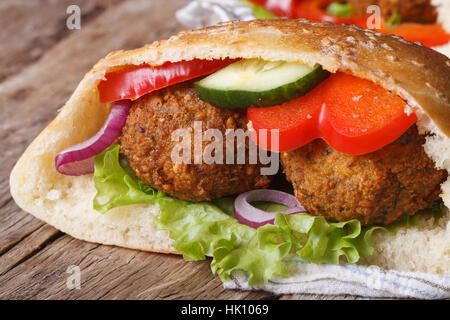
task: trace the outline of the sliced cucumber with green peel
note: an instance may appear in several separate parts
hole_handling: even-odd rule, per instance
[[[294,62],[274,61],[266,61],[255,59],[248,59],[236,62],[224,68],[195,83],[196,92],[200,99],[214,106],[231,109],[240,108],[246,108],[251,106],[260,107],[274,106],[304,95],[329,76],[329,72],[324,70],[319,64],[312,68],[304,64]]]

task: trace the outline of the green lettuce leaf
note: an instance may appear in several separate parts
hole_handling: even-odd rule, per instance
[[[156,220],[160,229],[169,231],[170,238],[174,240],[173,247],[182,254],[185,260],[204,260],[207,256],[212,257],[211,267],[213,272],[217,274],[226,282],[235,271],[243,271],[249,276],[249,285],[262,285],[275,276],[287,276],[283,260],[293,253],[308,262],[336,264],[343,263],[356,263],[360,258],[372,255],[371,235],[377,230],[389,230],[383,227],[361,227],[360,221],[354,220],[338,223],[327,222],[325,218],[304,213],[292,215],[277,214],[273,225],[267,225],[255,229],[239,223],[233,216],[233,196],[209,202],[193,203],[176,199],[156,191],[139,180],[125,162],[120,162],[119,145],[113,145],[95,157],[95,169],[94,180],[97,193],[94,199],[94,209],[103,213],[115,207],[136,204],[148,203],[158,205],[162,215]],[[393,231],[402,226],[418,223],[416,216],[406,216],[401,221],[388,228]],[[255,203],[252,205],[265,210],[278,212],[286,207],[275,204]],[[430,208],[434,215],[438,216],[443,207],[438,204]]]
[[[147,203],[154,204],[157,197],[162,195],[136,178],[131,176],[120,164],[119,159],[119,145],[112,145],[95,157],[95,164],[94,181],[97,192],[93,202],[94,209],[102,213],[104,213],[113,208],[132,204],[143,203]]]
[[[444,204],[442,200],[437,200],[439,201],[435,201],[429,209],[430,209],[433,216],[435,220],[438,220],[444,216],[445,211]]]
[[[213,203],[192,203],[167,197],[158,199],[157,203],[161,211],[161,216],[157,221],[161,229],[169,231],[170,238],[174,239],[173,247],[182,254],[185,260],[203,260],[207,255],[212,257],[211,267],[214,273],[218,274],[223,280],[227,280],[234,270],[245,270],[249,275],[249,284],[261,284],[266,282],[276,274],[282,276],[286,274],[281,260],[290,252],[291,247],[290,236],[283,230],[273,225],[269,225],[256,229],[251,228],[238,222],[233,216],[226,213]]]

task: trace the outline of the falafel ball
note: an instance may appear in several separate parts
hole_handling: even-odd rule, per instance
[[[377,5],[381,8],[381,12],[385,20],[388,20],[395,13],[399,13],[403,22],[430,23],[435,23],[437,20],[437,9],[432,5],[430,0],[349,0],[346,2],[350,3],[355,13],[365,16],[367,8],[371,5]]]
[[[246,130],[246,113],[240,110],[229,110],[215,107],[199,99],[191,81],[156,91],[145,95],[133,102],[125,125],[120,138],[120,151],[127,159],[130,167],[143,182],[156,189],[180,199],[194,202],[207,201],[256,189],[268,187],[270,180],[267,176],[260,175],[260,164],[249,164],[248,157],[248,139],[245,146],[246,158],[245,164],[226,164],[226,159],[222,160],[224,164],[207,164],[202,159],[201,164],[194,164],[194,137],[191,133],[191,150],[190,161],[172,161],[172,152],[180,141],[171,141],[172,133],[178,129],[187,129],[194,130],[194,121],[202,121],[202,133],[209,129],[218,129],[223,135],[227,129],[241,129]],[[205,149],[212,141],[202,141],[202,154]],[[225,147],[227,139],[223,138],[223,155],[226,156]],[[239,146],[234,146],[235,154]],[[215,155],[214,150],[211,155]]]
[[[447,177],[446,170],[436,170],[433,161],[426,155],[422,146],[425,142],[425,138],[419,134],[415,124],[405,132],[399,139],[377,151],[368,154],[356,156],[348,155],[335,151],[322,139],[318,139],[296,150],[282,153],[281,160],[284,172],[288,180],[292,183],[296,197],[311,214],[323,216],[330,220],[337,221],[347,221],[351,219],[358,219],[363,225],[382,224],[389,224],[397,220],[404,214],[413,214],[428,207],[439,197],[440,185]]]

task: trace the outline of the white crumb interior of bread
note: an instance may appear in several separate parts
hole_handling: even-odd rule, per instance
[[[39,206],[45,209],[47,213],[55,212],[59,213],[47,217],[52,225],[62,226],[62,232],[67,225],[67,232],[75,234],[78,239],[99,242],[105,244],[125,246],[131,248],[172,252],[170,245],[172,241],[168,240],[167,231],[158,230],[154,217],[158,217],[160,213],[156,207],[151,205],[132,205],[128,207],[121,207],[110,210],[107,214],[101,214],[92,210],[93,200],[96,193],[92,175],[80,177],[64,179],[57,184],[54,189],[50,190],[45,197],[41,197],[35,200]]]
[[[381,266],[386,269],[392,269],[406,271],[414,271],[441,274],[450,274],[450,250],[449,246],[450,238],[450,215],[447,211],[447,214],[437,222],[431,215],[421,219],[418,227],[414,227],[400,228],[397,233],[381,232],[375,232],[372,239],[375,250],[374,254],[361,260],[360,264]]]
[[[448,0],[432,0],[432,4],[437,7],[438,15],[438,22],[442,23],[443,26],[446,31],[450,33],[450,1]],[[434,49],[450,57],[450,43],[447,44],[442,46],[436,47]]]
[[[440,168],[450,169],[450,143],[448,139],[421,109],[413,95],[437,107],[432,112],[450,107],[450,102],[444,105],[437,97],[446,95],[433,87],[445,87],[449,83],[441,79],[430,79],[427,87],[423,85],[426,80],[418,80],[410,75],[410,69],[424,71],[417,77],[430,74],[442,79],[441,68],[421,69],[417,65],[427,66],[429,55],[433,59],[442,59],[437,53],[414,46],[407,50],[402,48],[411,45],[403,41],[380,42],[381,35],[353,28],[345,36],[345,40],[335,41],[342,35],[338,25],[323,29],[323,25],[300,21],[258,22],[238,22],[238,28],[233,29],[233,22],[204,31],[198,30],[183,33],[168,40],[128,52],[116,52],[101,60],[82,80],[72,96],[55,119],[30,145],[14,167],[10,179],[11,193],[18,205],[26,211],[74,237],[89,241],[157,252],[174,252],[167,231],[158,231],[153,218],[160,213],[155,207],[148,205],[133,205],[114,209],[102,215],[93,209],[92,200],[95,194],[92,175],[77,177],[63,176],[56,172],[54,165],[54,156],[63,149],[89,138],[101,127],[110,107],[100,103],[96,86],[108,71],[127,65],[146,63],[159,65],[166,61],[190,60],[194,58],[207,59],[230,57],[261,58],[267,60],[303,61],[310,64],[320,63],[330,71],[342,70],[379,83],[403,97],[418,115],[420,131],[436,134],[426,139],[425,150]],[[395,235],[380,232],[374,236],[376,250],[374,255],[362,261],[390,269],[450,274],[450,214],[447,215],[435,225],[428,221],[417,228],[413,227],[401,230]],[[450,181],[443,184],[443,196],[446,206],[450,207]],[[414,60],[397,64],[401,72],[399,80],[394,79],[397,63],[403,57]],[[393,47],[398,47],[400,57],[385,59],[396,52]],[[317,40],[317,32],[327,34]],[[362,53],[352,50],[356,42],[360,45],[355,47]],[[405,91],[405,86],[412,90],[412,95]],[[441,61],[443,69],[450,66]],[[360,54],[361,58],[357,59],[355,54]]]

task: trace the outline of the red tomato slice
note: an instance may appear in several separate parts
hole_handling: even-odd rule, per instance
[[[386,28],[379,31],[386,33],[400,36],[409,41],[414,42],[421,42],[425,46],[430,47],[434,47],[443,45],[447,44],[450,40],[450,34],[447,33],[440,24],[430,24],[430,25],[414,23],[404,23],[392,28]]]
[[[343,153],[355,155],[373,152],[392,142],[402,135],[407,129],[418,120],[414,113],[408,115],[404,112],[406,104],[400,97],[369,81],[342,73],[335,73],[305,96],[295,99],[278,106],[263,108],[247,108],[247,119],[251,121],[257,135],[253,135],[254,140],[263,148],[274,151],[287,151],[296,149],[317,138],[322,138],[334,149]],[[279,129],[279,149],[271,145],[269,137],[266,141],[257,141],[256,137],[263,128],[269,131]]]
[[[182,61],[173,63],[168,62],[160,66],[154,67],[147,65],[138,66],[105,74],[106,80],[102,80],[98,86],[101,103],[106,103],[124,99],[129,99],[134,100],[147,93],[177,83],[213,73],[238,60],[235,59],[213,60],[203,60],[196,59],[189,61]]]

